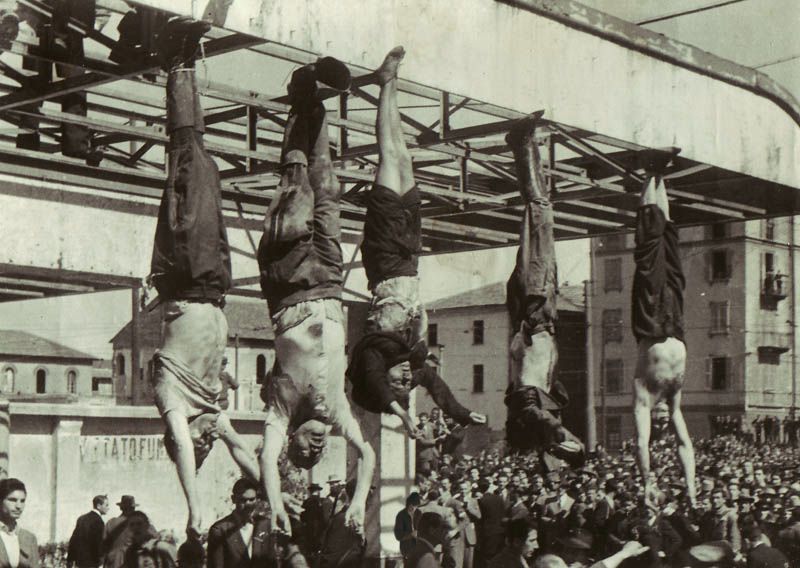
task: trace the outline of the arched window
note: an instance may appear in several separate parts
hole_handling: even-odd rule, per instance
[[[125,359],[124,355],[119,353],[116,358],[116,371],[117,375],[121,376],[125,376]]]
[[[262,382],[267,373],[266,364],[266,357],[262,354],[258,354],[256,362],[256,378],[258,383]]]
[[[47,373],[45,369],[41,368],[36,371],[36,394],[44,394],[46,391],[46,379]]]
[[[15,386],[15,376],[16,372],[14,368],[9,366],[4,369],[1,377],[0,378],[0,392],[5,393],[13,393]]]
[[[67,392],[70,394],[76,394],[77,390],[77,371],[70,369],[67,374]]]

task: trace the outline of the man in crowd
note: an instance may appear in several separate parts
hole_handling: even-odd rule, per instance
[[[509,383],[505,400],[507,408],[506,435],[509,446],[517,451],[538,450],[578,465],[584,460],[583,444],[564,427],[554,413],[566,405],[568,398],[563,386],[554,377],[558,354],[555,339],[557,280],[553,214],[548,188],[543,175],[536,134],[538,114],[517,122],[505,139],[514,153],[518,187],[525,206],[516,264],[507,284],[507,306],[511,320],[510,369]]]
[[[281,161],[281,178],[276,195],[266,213],[263,233],[258,252],[262,293],[267,301],[275,332],[276,363],[262,390],[267,414],[261,463],[266,493],[270,503],[273,528],[291,535],[290,519],[282,504],[278,460],[284,444],[288,439],[288,458],[296,466],[309,470],[320,460],[330,432],[336,427],[359,454],[356,491],[346,514],[348,523],[359,530],[363,528],[365,503],[375,465],[375,453],[364,438],[345,395],[344,376],[346,367],[344,315],[341,302],[343,279],[340,219],[340,189],[332,170],[325,108],[321,101],[328,91],[318,88],[318,81],[342,92],[349,87],[350,74],[345,66],[333,58],[325,57],[294,72],[288,87],[291,108],[285,128]]]
[[[488,568],[523,568],[527,566],[527,561],[532,555],[538,547],[537,539],[538,537],[536,529],[531,525],[527,519],[515,519],[507,523],[506,530],[506,544],[500,553],[492,558],[488,564]]]
[[[93,510],[81,516],[77,519],[75,528],[69,541],[67,560],[68,568],[75,566],[79,568],[97,568],[103,564],[103,545],[105,524],[102,518],[109,512],[109,498],[105,495],[99,495],[92,498]]]
[[[130,495],[123,495],[117,505],[121,511],[121,515],[111,519],[106,523],[103,548],[106,552],[103,564],[104,568],[120,568],[124,561],[124,553],[131,541],[131,531],[129,527],[129,520],[131,516],[136,510],[137,505],[134,496]]]
[[[717,488],[712,491],[711,496],[711,509],[702,518],[700,524],[700,533],[703,541],[717,541],[724,540],[728,542],[732,545],[734,551],[738,552],[741,547],[741,538],[737,522],[737,514],[726,506],[727,500],[725,490],[721,488]]]
[[[781,551],[767,544],[764,538],[761,527],[754,521],[743,526],[742,533],[744,544],[743,548],[746,553],[747,561],[747,568],[789,568],[789,560]]]
[[[499,553],[503,546],[504,533],[503,524],[506,514],[506,505],[502,498],[492,491],[488,480],[483,479],[478,482],[478,490],[482,495],[478,501],[478,506],[480,514],[476,529],[477,535],[477,542],[474,557],[476,568],[485,568],[489,560]]]
[[[365,539],[346,524],[346,513],[350,500],[354,495],[356,485],[355,480],[350,480],[338,494],[333,504],[332,510],[322,533],[320,545],[312,557],[315,561],[313,565],[319,568],[361,568],[366,545]]]
[[[417,512],[421,504],[421,499],[420,494],[416,492],[412,492],[407,496],[405,507],[397,513],[394,528],[394,535],[399,543],[401,555],[406,558],[414,546],[417,535],[417,525],[421,514]]]
[[[433,470],[438,468],[438,463],[439,453],[436,440],[434,426],[428,419],[428,414],[423,412],[419,414],[418,430],[419,434],[416,441],[416,468],[418,474],[427,475]]]
[[[638,445],[637,454],[640,471],[645,484],[646,496],[650,501],[655,490],[651,483],[649,446],[651,426],[651,412],[661,400],[666,400],[678,445],[678,455],[683,468],[688,497],[693,503],[696,497],[694,450],[681,409],[681,389],[683,385],[686,360],[686,349],[684,340],[683,297],[685,282],[680,259],[677,228],[670,218],[670,207],[662,174],[678,150],[645,152],[641,159],[647,175],[642,192],[637,218],[635,261],[636,265],[632,295],[632,325],[638,351],[634,383],[634,413]]]
[[[208,568],[237,568],[262,566],[267,560],[270,550],[269,534],[270,530],[268,519],[255,517],[259,485],[250,479],[242,478],[234,483],[231,497],[234,507],[233,512],[212,525],[208,533],[207,564]]]
[[[131,539],[123,554],[124,559],[123,568],[175,568],[177,559],[177,551],[174,545],[154,535],[148,516],[142,511],[133,511],[128,517],[128,527]]]
[[[435,551],[436,547],[444,544],[451,528],[439,513],[427,512],[420,517],[418,528],[418,535],[413,546],[406,557],[404,568],[442,568]]]
[[[161,32],[159,41],[162,66],[169,74],[167,82],[167,132],[170,138],[167,182],[160,206],[152,256],[150,280],[158,291],[164,324],[162,345],[154,356],[153,386],[155,403],[166,426],[165,446],[176,467],[188,506],[187,534],[196,540],[201,532],[200,501],[195,475],[217,438],[222,439],[242,471],[253,479],[260,478],[255,452],[247,447],[219,406],[221,363],[228,338],[228,326],[223,310],[225,295],[232,285],[230,251],[222,214],[221,189],[218,168],[203,146],[204,119],[196,83],[194,63],[199,51],[200,40],[210,28],[209,24],[184,18],[172,18]]]
[[[411,157],[406,145],[397,98],[398,67],[405,54],[403,47],[396,47],[389,52],[380,68],[374,74],[380,87],[376,126],[379,154],[379,161],[374,185],[367,195],[367,208],[361,252],[372,298],[364,335],[354,347],[347,375],[353,386],[352,397],[354,402],[369,412],[394,414],[400,417],[410,436],[417,438],[420,432],[408,412],[409,392],[417,386],[425,387],[439,408],[461,425],[486,423],[486,416],[470,411],[457,402],[435,368],[425,363],[428,355],[426,341],[427,316],[419,297],[418,258],[421,248],[420,194],[414,176]]]
[[[332,506],[326,507],[327,501],[322,499],[320,495],[322,487],[316,483],[312,483],[309,488],[309,496],[302,504],[303,509],[300,519],[304,527],[306,543],[309,550],[319,550],[321,546],[321,540],[331,514]]]

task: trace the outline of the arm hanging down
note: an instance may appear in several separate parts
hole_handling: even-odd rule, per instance
[[[345,523],[362,535],[365,520],[366,502],[371,486],[376,460],[375,452],[372,448],[364,439],[360,428],[352,413],[349,402],[343,395],[339,402],[341,406],[336,414],[338,424],[345,439],[356,448],[359,453],[355,491],[345,516]]]
[[[461,425],[482,424],[486,423],[486,417],[480,414],[471,411],[459,403],[446,383],[439,375],[434,368],[425,365],[421,368],[413,371],[414,378],[413,383],[414,387],[418,385],[424,387],[428,392],[436,404],[441,409],[443,413],[451,418]]]

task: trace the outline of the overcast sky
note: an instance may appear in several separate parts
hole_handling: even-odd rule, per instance
[[[748,66],[758,66],[800,99],[800,34],[795,33],[800,23],[800,0],[744,0],[734,4],[703,12],[664,20],[645,27]],[[0,304],[0,327],[23,329],[104,358],[111,357],[108,341],[130,318],[130,292],[122,291],[81,296]],[[493,249],[488,251],[424,258],[421,267],[424,298],[428,301],[504,279],[512,267],[514,250]],[[636,22],[721,3],[719,0],[585,0],[585,4],[630,21]],[[559,276],[563,282],[578,284],[589,277],[588,240],[558,243]],[[353,272],[350,285],[365,293],[363,273]]]

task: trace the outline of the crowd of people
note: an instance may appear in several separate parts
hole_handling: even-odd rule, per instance
[[[435,566],[476,567],[524,566],[519,561],[524,537],[520,527],[527,526],[531,539],[523,552],[536,559],[536,565],[548,565],[554,554],[571,566],[587,566],[620,553],[627,542],[635,541],[648,548],[635,560],[627,561],[631,566],[729,566],[746,562],[748,566],[800,566],[800,454],[790,445],[757,443],[741,436],[719,435],[695,443],[697,470],[697,495],[694,507],[689,500],[669,431],[655,428],[657,439],[651,443],[651,484],[658,489],[651,505],[644,498],[643,483],[635,466],[635,446],[627,443],[618,455],[610,456],[599,446],[581,469],[544,471],[536,454],[502,454],[495,452],[457,459],[444,452],[436,466],[417,475],[418,491],[409,497],[406,508],[398,514],[395,534],[412,566],[418,565],[410,555],[419,534],[427,525],[421,522],[427,513],[435,513],[447,520],[448,535],[439,540],[443,550]],[[508,548],[514,539],[519,550],[514,553],[516,563],[507,563]],[[764,554],[787,564],[760,563]]]
[[[758,444],[763,442],[772,443],[782,443],[794,447],[798,447],[800,440],[800,416],[792,416],[788,414],[781,419],[775,416],[756,416],[752,421],[742,420],[742,416],[718,415],[711,417],[711,436],[730,435],[747,439]]]

